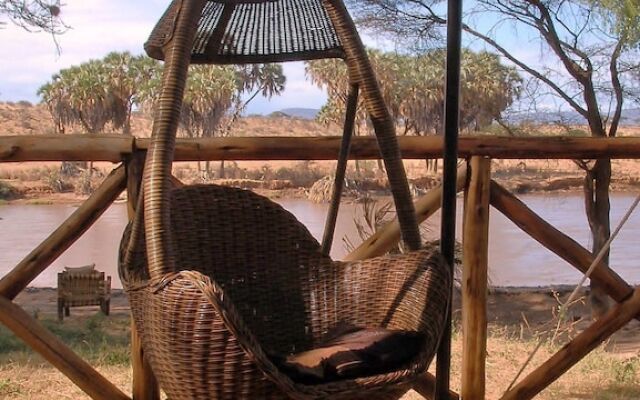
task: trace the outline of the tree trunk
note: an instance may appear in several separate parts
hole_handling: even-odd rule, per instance
[[[438,159],[425,159],[425,164],[427,175],[436,175],[438,171]]]
[[[219,177],[220,179],[224,179],[226,178],[225,167],[225,160],[221,160],[220,163],[219,173]]]
[[[210,179],[210,162],[208,159],[205,163],[205,167],[204,176],[205,181],[209,181]]]
[[[381,177],[384,176],[385,172],[385,168],[382,160],[381,159],[377,159],[377,171],[376,175],[377,177]]]
[[[123,134],[129,136],[131,135],[131,118],[129,114],[126,118],[125,124],[123,126]]]
[[[602,248],[610,236],[610,208],[609,189],[611,178],[611,163],[609,159],[601,159],[596,161],[595,166],[591,169],[586,171],[586,176],[584,189],[585,199],[585,208],[592,236],[593,245],[592,250],[595,256]],[[608,311],[610,307],[610,300],[601,287],[595,282],[591,282],[591,290],[589,296],[589,301],[591,308],[593,318],[598,318]],[[608,249],[602,261],[608,264],[609,260],[609,251]]]

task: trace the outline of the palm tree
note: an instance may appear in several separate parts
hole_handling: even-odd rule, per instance
[[[236,67],[236,87],[237,91],[230,111],[223,128],[220,131],[219,136],[224,137],[229,135],[234,124],[245,110],[249,103],[255,99],[260,94],[264,97],[269,99],[275,95],[279,95],[285,90],[286,78],[283,73],[283,69],[281,64],[268,63],[270,64],[256,64]],[[221,159],[219,173],[220,178],[225,178],[225,161]],[[243,95],[253,92],[245,101]]]
[[[52,76],[51,81],[45,84],[38,89],[37,93],[43,100],[53,120],[56,133],[64,134],[68,126],[72,124],[73,118],[73,110],[70,105],[68,93],[68,87],[63,77],[59,73]]]
[[[369,57],[374,68],[385,100],[391,114],[402,128],[402,134],[429,135],[442,133],[445,92],[444,88],[445,74],[445,50],[437,49],[418,55],[405,55],[369,50]],[[515,69],[501,65],[498,57],[490,53],[465,50],[463,56],[461,99],[461,127],[477,130],[488,125],[494,120],[499,120],[503,111],[519,96],[521,81]],[[328,100],[318,116],[322,122],[340,123],[343,117],[345,100],[348,92],[348,79],[346,67],[341,62],[334,60],[308,61],[306,71],[312,82],[327,91]],[[360,103],[355,127],[367,129],[367,121],[362,102]],[[426,161],[429,170],[430,162]]]
[[[112,103],[112,116],[111,121],[115,129],[122,129],[122,134],[131,135],[131,116],[134,106],[140,103],[145,84],[158,75],[159,67],[159,63],[149,57],[143,56],[133,56],[128,52],[111,52],[102,60],[107,75],[109,92]]]

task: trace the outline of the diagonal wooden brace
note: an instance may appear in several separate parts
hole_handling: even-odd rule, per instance
[[[636,289],[630,298],[614,307],[602,317],[577,336],[548,360],[540,366],[509,391],[503,395],[502,400],[526,400],[532,398],[552,383],[562,375],[605,340],[624,326],[640,312],[640,289]]]
[[[535,213],[522,202],[508,191],[493,180],[490,189],[491,205],[497,209],[530,236],[583,273],[587,271],[594,260],[594,256],[577,242],[558,230]],[[600,262],[591,275],[590,279],[597,282],[602,286],[606,293],[619,303],[630,297],[633,292],[633,288],[604,262]]]
[[[59,339],[31,317],[20,307],[4,297],[0,296],[0,321],[12,331],[29,346],[64,374],[93,399],[100,400],[131,400],[128,396],[121,391],[70,349]]]

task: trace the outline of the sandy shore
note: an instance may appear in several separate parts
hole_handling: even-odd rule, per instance
[[[546,287],[535,288],[531,287],[506,287],[492,289],[488,299],[488,317],[490,325],[506,330],[509,334],[521,339],[528,339],[554,331],[556,327],[558,306],[567,299],[572,288],[568,286],[550,288]],[[31,314],[35,314],[43,318],[52,318],[56,316],[57,293],[55,288],[28,288],[16,298],[16,302]],[[640,355],[640,321],[632,320],[629,324],[613,336],[605,345],[606,350],[626,358]],[[574,336],[591,324],[591,315],[586,303],[585,294],[583,290],[580,301],[570,308],[567,322],[560,328],[561,340]],[[114,289],[112,293],[111,308],[113,318],[129,318],[130,311],[127,297],[121,289]],[[71,318],[76,319],[87,318],[99,312],[98,307],[80,307],[71,309]],[[459,321],[461,315],[459,294],[454,297],[454,320]]]

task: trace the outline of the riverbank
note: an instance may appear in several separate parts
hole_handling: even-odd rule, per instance
[[[215,178],[220,175],[219,163],[211,163],[209,175],[203,172],[204,166],[196,163],[180,163],[174,169],[174,175],[187,185],[206,182],[253,190],[272,199],[285,198],[295,199],[318,198],[328,201],[330,190],[325,190],[325,196],[309,195],[314,183],[333,174],[336,162],[325,161],[309,162],[277,162],[226,162],[224,179]],[[43,163],[8,163],[0,165],[0,201],[11,204],[79,204],[88,197],[89,188],[96,189],[114,165],[106,163],[96,163],[90,184],[84,170],[78,170],[67,176],[61,172],[61,163],[47,162]],[[492,177],[503,186],[516,194],[573,192],[582,191],[585,173],[569,160],[494,160],[492,167]],[[349,185],[344,197],[358,198],[364,195],[385,195],[389,193],[384,173],[379,170],[376,161],[360,161],[357,171],[354,165],[350,165],[347,174]],[[612,192],[627,192],[640,190],[640,163],[635,160],[614,160],[611,187]],[[407,173],[415,195],[419,195],[440,184],[440,175],[426,172],[424,161],[409,160],[405,162]]]
[[[517,288],[501,288],[490,293],[488,304],[489,328],[487,370],[487,398],[497,398],[503,392],[529,354],[535,347],[539,338],[555,328],[554,317],[559,302],[567,298],[569,288],[542,288],[521,290]],[[91,362],[102,373],[127,392],[130,388],[131,374],[129,358],[130,313],[126,297],[121,290],[114,290],[111,306],[112,314],[108,317],[102,316],[97,307],[71,308],[71,315],[61,324],[56,321],[56,290],[51,288],[29,288],[17,297],[16,301],[76,351]],[[630,399],[640,397],[640,323],[634,320],[540,395],[541,399]],[[0,399],[82,399],[87,398],[61,374],[25,347],[3,327],[0,327]],[[588,312],[582,299],[571,309],[568,323],[561,326],[559,338],[553,342],[547,340],[528,370],[538,365],[556,351],[568,338],[576,335],[589,324]],[[452,388],[458,389],[462,346],[459,322],[459,300],[457,295],[454,302],[454,330],[452,372]],[[403,399],[410,400],[419,399],[417,395],[410,393]]]

